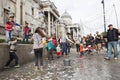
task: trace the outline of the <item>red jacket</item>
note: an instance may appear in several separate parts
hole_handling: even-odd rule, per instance
[[[28,35],[29,31],[29,27],[27,26],[25,27],[24,28],[24,35]]]
[[[5,30],[10,31],[12,31],[12,29],[14,25],[14,23],[12,22],[7,22],[6,21]]]
[[[57,44],[57,42],[55,38],[52,38],[52,43],[55,47]]]

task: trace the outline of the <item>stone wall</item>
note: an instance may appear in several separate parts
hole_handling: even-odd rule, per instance
[[[4,26],[0,26],[0,35],[5,35],[5,33]]]
[[[17,54],[19,58],[19,61],[20,65],[23,64],[30,62],[34,60],[34,54],[31,54],[32,49],[32,45],[30,44],[25,44],[27,45],[23,44],[18,44],[17,47]],[[2,44],[1,42],[0,47],[0,69],[1,71],[9,58],[9,46],[6,44]],[[12,65],[14,62],[13,60]]]

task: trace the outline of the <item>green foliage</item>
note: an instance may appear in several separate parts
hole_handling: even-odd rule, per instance
[[[5,39],[0,39],[0,43],[5,43]]]
[[[107,34],[107,32],[102,32],[101,34],[102,36],[106,36]]]

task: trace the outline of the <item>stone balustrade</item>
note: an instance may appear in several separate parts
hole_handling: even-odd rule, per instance
[[[17,50],[16,54],[18,55],[19,59],[20,66],[22,64],[24,64],[30,62],[34,60],[34,54],[31,54],[32,49],[32,45],[30,44],[18,44],[17,46]],[[9,46],[8,45],[4,43],[0,43],[0,69],[1,71],[8,60],[9,58]],[[14,64],[14,60],[11,64],[12,66]]]
[[[3,26],[0,26],[0,35],[5,35],[5,31]]]
[[[32,53],[33,48],[32,50],[32,44],[18,44],[17,46],[17,50],[16,54],[18,55],[19,59],[19,61],[20,65],[28,63],[34,61],[34,53]],[[0,71],[3,70],[4,65],[5,65],[9,58],[9,46],[5,43],[0,43]],[[47,51],[44,47],[43,52],[43,59],[45,60],[47,57]],[[11,64],[12,66],[14,64],[14,60]]]

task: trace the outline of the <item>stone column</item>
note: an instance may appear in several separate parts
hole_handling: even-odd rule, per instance
[[[51,36],[51,25],[50,16],[50,12],[48,12],[48,35]]]
[[[20,8],[21,0],[15,0],[17,1],[16,4],[16,22],[20,24]]]
[[[22,25],[26,24],[25,23],[25,19],[26,15],[25,16],[26,5],[25,7],[26,3],[27,0],[23,0],[22,9]]]
[[[4,24],[4,5],[7,5],[5,4],[6,0],[0,0],[0,25],[3,26]]]
[[[54,24],[53,19],[53,15],[51,16],[52,18],[52,24],[51,29],[53,35],[54,32]]]
[[[56,33],[56,38],[58,38],[58,22],[56,22],[56,27],[55,25]]]
[[[77,30],[76,35],[77,33],[77,37],[78,39],[79,32],[77,27]]]
[[[70,34],[70,28],[68,26],[68,31]]]

